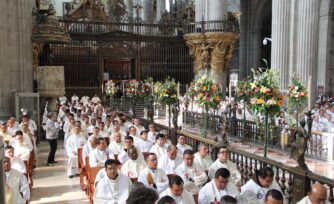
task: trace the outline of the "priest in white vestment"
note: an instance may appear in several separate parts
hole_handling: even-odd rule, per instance
[[[126,199],[128,198],[130,190],[131,184],[131,180],[126,176],[121,173],[118,173],[117,168],[119,164],[120,163],[116,160],[112,160],[110,159],[105,162],[105,167],[106,175],[107,175],[97,182],[96,188],[93,196],[94,204],[119,204],[126,203]]]
[[[155,127],[154,124],[150,124],[149,126],[148,139],[150,141],[154,144],[156,139],[156,135],[159,134],[155,131]]]
[[[229,195],[235,198],[235,197],[239,195],[239,192],[237,188],[234,183],[230,182],[229,181],[230,173],[228,169],[224,168],[221,168],[216,171],[214,178],[208,183],[204,186],[203,186],[199,192],[198,203],[201,204],[206,204],[215,202],[219,202],[223,196],[228,195]]]
[[[274,173],[272,169],[270,167],[266,166],[267,167],[262,167],[261,169],[256,171],[252,178],[247,183],[242,186],[241,187],[241,197],[245,192],[249,191],[253,192],[257,199],[259,203],[263,203],[266,194],[269,190],[274,189],[278,190],[282,193],[280,186],[277,183],[274,179]]]
[[[14,135],[10,134],[7,130],[7,128],[6,124],[1,124],[0,127],[1,125],[0,130],[0,137],[2,137],[2,139],[5,143],[5,141],[8,142],[10,141],[13,136]]]
[[[19,157],[20,158],[24,161],[29,161],[31,149],[30,148],[24,141],[22,131],[17,131],[17,133],[15,137],[15,141],[13,142],[11,146],[15,149],[15,156]],[[18,133],[19,132],[21,133]]]
[[[147,166],[144,160],[140,158],[139,158],[137,150],[135,147],[132,147],[127,151],[129,159],[122,165],[121,170],[122,173],[130,178],[137,178],[139,177],[139,173]]]
[[[208,153],[208,147],[206,145],[202,144],[200,144],[198,148],[198,152],[194,154],[194,163],[200,166],[206,171],[208,171],[213,162],[210,155]]]
[[[109,159],[109,153],[107,148],[106,147],[106,142],[104,138],[97,138],[96,141],[96,149],[95,149],[90,153],[89,158],[89,163],[90,167],[104,166],[105,162]]]
[[[89,157],[90,153],[95,149],[96,149],[96,138],[92,136],[91,135],[88,139],[88,140],[84,146],[83,147],[82,154],[82,158],[84,165],[85,163],[86,157]]]
[[[222,168],[227,168],[230,172],[231,173],[230,180],[239,187],[240,186],[241,176],[241,175],[238,169],[237,168],[236,164],[229,160],[229,151],[227,147],[223,146],[224,147],[219,148],[218,157],[216,161],[210,166],[208,174],[208,175],[211,180],[214,176],[217,169]]]
[[[157,189],[158,193],[160,193],[168,188],[168,178],[165,172],[161,169],[156,166],[158,166],[158,162],[157,157],[154,153],[150,153],[146,158],[147,166],[143,171],[141,171],[139,176],[138,181],[143,183],[145,186],[150,187]]]
[[[174,145],[169,145],[167,149],[167,154],[165,154],[158,159],[158,167],[164,170],[167,175],[175,174],[175,171],[178,166],[183,162],[182,158],[178,156],[177,151],[177,147]]]
[[[132,144],[134,144],[134,140],[133,137],[129,136],[126,136],[125,139],[124,145],[122,150],[120,154],[118,155],[117,156],[118,160],[123,164],[129,159],[127,152],[129,148],[134,147],[137,149],[138,157],[142,159],[144,159],[142,152],[136,147]],[[112,155],[111,156],[112,158]]]
[[[194,163],[194,154],[192,150],[188,149],[184,151],[183,158],[183,163],[176,168],[176,174],[180,176],[183,180],[185,189],[194,194],[197,194],[202,186],[208,179],[207,175],[206,174],[202,168]]]
[[[151,153],[155,153],[157,156],[159,158],[166,154],[167,150],[167,147],[164,145],[165,141],[165,136],[163,134],[159,133],[156,137],[156,141],[155,145],[153,145],[150,151]]]
[[[70,177],[68,178],[73,178],[74,175],[79,174],[78,159],[78,148],[83,147],[87,141],[85,137],[81,135],[80,134],[81,130],[81,126],[79,125],[80,126],[75,126],[74,130],[74,134],[71,135],[68,139],[66,143],[66,150],[68,158],[67,175]]]
[[[26,144],[29,150],[29,151],[33,151],[33,145],[30,137],[24,134],[23,133],[21,130],[19,130],[15,132],[15,136],[11,138],[10,142],[9,140],[9,145],[13,146],[15,144],[19,142],[20,143],[21,143],[21,141],[18,140],[21,140],[21,136],[22,137],[22,142],[24,143]]]
[[[140,135],[141,132],[145,130],[145,127],[140,124],[140,120],[138,118],[134,118],[133,122],[135,129],[136,127],[137,135]]]
[[[4,164],[5,182],[12,188],[13,192],[13,203],[16,204],[25,204],[28,199],[29,201],[30,195],[30,193],[29,184],[27,180],[25,175],[16,170],[11,168],[11,165],[10,158],[6,157],[5,156],[3,162],[4,160],[3,166]]]
[[[113,154],[115,158],[122,152],[123,148],[123,144],[124,145],[122,141],[122,137],[120,132],[117,132],[112,135],[114,136],[112,140],[110,138],[110,145],[109,143],[108,147],[109,152],[112,156]],[[117,156],[115,156],[116,154]]]
[[[152,147],[153,145],[153,143],[148,140],[148,131],[145,130],[140,133],[140,137],[136,140],[135,146],[142,152],[144,153],[144,152],[148,153]]]
[[[327,191],[326,187],[320,184],[320,183],[316,183],[312,185],[311,192],[308,193],[304,198],[300,200],[297,204],[309,204],[318,203],[329,204],[328,200],[327,199]]]
[[[165,196],[169,196],[173,198],[175,200],[176,204],[195,204],[194,198],[193,195],[184,188],[184,183],[181,177],[177,175],[175,175],[171,177],[169,182],[169,186],[166,190],[159,194],[160,199],[161,198]]]
[[[183,152],[188,149],[192,150],[192,148],[184,142],[186,142],[186,139],[184,135],[179,135],[178,140],[177,146],[181,156],[182,154],[183,156]]]
[[[14,156],[14,148],[11,146],[6,146],[5,149],[5,156],[9,158],[10,158],[11,162],[11,168],[16,170],[23,174],[27,173],[25,164],[24,163],[22,159],[18,157]]]

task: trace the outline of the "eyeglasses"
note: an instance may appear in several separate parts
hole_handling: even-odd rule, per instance
[[[228,154],[230,152],[226,151],[222,151],[222,152],[219,153],[221,154]]]

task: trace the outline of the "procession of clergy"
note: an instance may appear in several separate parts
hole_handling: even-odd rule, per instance
[[[50,152],[47,164],[51,168],[55,162],[54,157],[55,150],[52,146],[50,134],[57,133],[61,129],[64,133],[64,145],[68,158],[67,174],[70,179],[79,174],[78,155],[78,150],[82,149],[82,160],[88,167],[102,167],[95,178],[95,190],[93,196],[93,203],[120,203],[173,203],[182,204],[239,203],[255,204],[266,203],[284,203],[284,198],[281,189],[274,179],[274,171],[269,167],[264,167],[258,170],[248,182],[242,185],[241,176],[236,165],[229,158],[229,149],[223,145],[219,150],[216,161],[212,161],[211,156],[208,152],[208,147],[203,144],[199,145],[196,150],[186,144],[186,137],[182,135],[177,136],[177,144],[173,144],[168,138],[168,132],[158,132],[152,123],[147,128],[141,125],[139,118],[134,118],[129,122],[122,113],[110,112],[101,105],[101,101],[96,95],[92,98],[85,96],[80,99],[75,95],[69,100],[65,97],[59,98],[59,110],[58,115],[51,113],[45,113],[45,128],[50,147]],[[36,155],[36,149],[34,133],[36,124],[25,115],[19,125],[13,117],[1,126],[1,135],[7,143],[4,167],[6,178],[6,190],[11,192],[13,203],[26,203],[30,195],[28,179],[23,175],[26,171],[23,161],[29,159],[29,153]],[[326,200],[327,194],[325,187],[319,184],[313,184],[311,193],[298,203],[321,203]]]

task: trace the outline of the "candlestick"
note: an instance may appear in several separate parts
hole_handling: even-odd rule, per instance
[[[104,81],[102,84],[102,95],[104,92],[104,84],[103,86]]]
[[[180,92],[180,83],[178,81],[177,86],[177,98],[179,98]]]
[[[189,90],[188,84],[186,84],[186,95],[188,92],[188,88]]]
[[[307,84],[308,98],[308,110],[311,110],[312,106],[311,101],[311,82],[312,78],[313,77],[309,76]]]
[[[151,86],[151,95],[154,96],[154,83],[152,81]]]
[[[231,80],[229,83],[229,101],[231,102],[232,101],[231,97],[232,97],[231,82]]]
[[[122,87],[123,95],[125,92],[125,85],[123,80],[122,82]]]

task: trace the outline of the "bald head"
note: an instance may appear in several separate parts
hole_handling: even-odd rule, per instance
[[[309,196],[310,201],[313,203],[325,203],[327,198],[327,189],[322,185],[318,183],[316,183],[312,185],[312,187],[311,191],[308,196]]]
[[[170,159],[173,160],[175,159],[177,155],[177,151],[178,151],[176,146],[174,145],[169,145],[167,149],[167,154]]]

